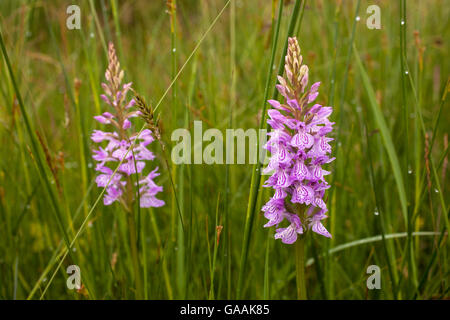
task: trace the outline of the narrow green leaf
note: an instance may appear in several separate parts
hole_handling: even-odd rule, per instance
[[[362,83],[367,93],[369,100],[369,105],[376,122],[378,126],[389,158],[396,183],[402,212],[406,227],[408,225],[406,193],[403,179],[397,154],[395,150],[393,140],[381,110],[376,100],[375,93],[367,73],[362,63],[357,50],[355,46],[353,46],[354,54],[362,80]]]

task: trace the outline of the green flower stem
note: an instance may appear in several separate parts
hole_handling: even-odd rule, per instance
[[[139,255],[138,254],[137,241],[136,224],[135,222],[134,213],[131,211],[127,213],[128,230],[129,230],[130,243],[132,259],[135,278],[136,292],[136,299],[142,300],[144,296],[143,293],[143,289],[140,271]]]
[[[305,271],[305,238],[302,234],[296,242],[295,246],[296,256],[296,266],[297,288],[297,294],[299,300],[307,300],[306,286]]]

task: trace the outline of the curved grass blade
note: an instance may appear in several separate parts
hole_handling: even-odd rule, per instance
[[[353,44],[353,47],[355,58],[362,80],[363,85],[366,90],[368,96],[370,108],[378,126],[389,158],[396,183],[400,201],[401,209],[406,227],[408,224],[407,201],[403,178],[397,154],[395,150],[392,138],[383,115],[375,97],[375,93],[367,73],[362,63],[357,50]]]
[[[365,238],[342,244],[330,249],[327,254],[332,254],[354,247],[375,242],[382,241],[383,239],[382,235],[379,235],[371,237]],[[442,232],[428,231],[420,231],[418,232],[413,232],[412,235],[417,237],[424,236],[431,236],[442,235]],[[406,238],[408,235],[406,232],[401,233],[386,234],[384,239],[389,239]],[[314,257],[307,260],[306,266],[310,266],[315,262]],[[324,254],[320,256],[324,256]]]

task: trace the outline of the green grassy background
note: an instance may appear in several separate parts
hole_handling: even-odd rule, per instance
[[[309,299],[440,299],[449,297],[448,228],[448,131],[450,120],[445,94],[449,89],[449,7],[444,0],[422,1],[284,1],[281,21],[277,19],[279,1],[235,0],[177,1],[175,29],[172,33],[165,1],[77,1],[81,9],[81,30],[66,29],[66,7],[75,1],[0,1],[0,26],[13,77],[3,54],[0,64],[0,299],[135,299],[135,272],[132,266],[125,213],[118,204],[107,207],[96,202],[101,190],[92,182],[95,177],[91,155],[90,131],[101,126],[92,117],[109,108],[99,98],[107,62],[105,49],[108,41],[114,42],[126,78],[152,105],[156,105],[182,66],[182,72],[158,108],[166,144],[171,147],[170,134],[175,128],[192,128],[194,119],[203,121],[203,128],[259,128],[267,79],[270,99],[295,5],[300,5],[292,34],[298,37],[305,63],[309,66],[311,82],[322,81],[318,102],[335,107],[331,119],[336,122],[333,149],[337,158],[330,168],[328,199],[329,217],[324,224],[333,235],[332,240],[308,233],[306,251],[309,262],[306,272]],[[166,167],[157,141],[150,145],[158,158],[147,167],[160,166],[161,176],[155,180],[164,187],[164,208],[136,210],[139,236],[140,272],[146,299],[205,299],[209,298],[296,299],[294,248],[273,239],[273,230],[262,228],[266,220],[259,210],[272,193],[251,183],[253,165],[187,165]],[[80,265],[83,288],[79,291],[66,288],[67,265]],[[366,27],[367,7],[373,3],[381,7],[381,30],[371,30]],[[367,290],[367,266],[375,264],[381,267],[381,290]],[[253,219],[246,219],[250,188],[259,190]],[[184,233],[180,223],[168,174],[173,174],[184,223]],[[268,71],[277,21],[280,28],[271,78]],[[227,3],[225,9],[191,58],[195,46]],[[242,268],[241,258],[247,234],[249,241],[247,264]],[[218,242],[215,229],[224,226]],[[243,284],[238,294],[239,276]],[[136,121],[137,130],[144,124]]]

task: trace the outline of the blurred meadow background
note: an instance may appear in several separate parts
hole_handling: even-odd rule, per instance
[[[96,182],[90,136],[92,130],[104,127],[92,118],[110,108],[100,98],[107,61],[107,44],[113,41],[127,81],[153,106],[158,105],[166,156],[174,144],[169,138],[176,128],[192,129],[194,120],[203,121],[203,131],[209,128],[260,128],[265,94],[272,99],[287,37],[297,36],[312,82],[322,81],[318,102],[335,108],[330,120],[336,121],[332,146],[336,160],[328,166],[332,188],[327,191],[328,218],[324,224],[333,236],[331,240],[309,232],[306,242],[308,299],[444,299],[449,297],[448,197],[448,138],[450,119],[448,99],[449,83],[449,8],[447,1],[387,1],[177,0],[174,7],[161,0],[144,1],[90,0],[79,1],[5,0],[0,1],[1,54],[0,65],[0,299],[134,299],[139,297],[135,281],[139,278],[144,299],[296,299],[294,247],[273,239],[274,228],[262,228],[266,221],[260,209],[273,192],[258,185],[258,167],[250,164],[181,165],[165,164],[161,147],[156,141],[149,146],[158,157],[147,165],[152,169],[158,165],[161,175],[154,180],[165,189],[158,196],[166,202],[165,207],[135,210],[139,267],[134,269],[125,214],[119,203],[104,207]],[[74,4],[81,8],[81,30],[66,28],[67,6]],[[71,291],[66,285],[69,265],[80,266],[82,288]],[[381,268],[381,290],[368,290],[366,284],[370,264]],[[368,29],[369,5],[379,5],[382,29]],[[145,123],[135,119],[136,131]],[[183,226],[175,203],[179,200]]]

